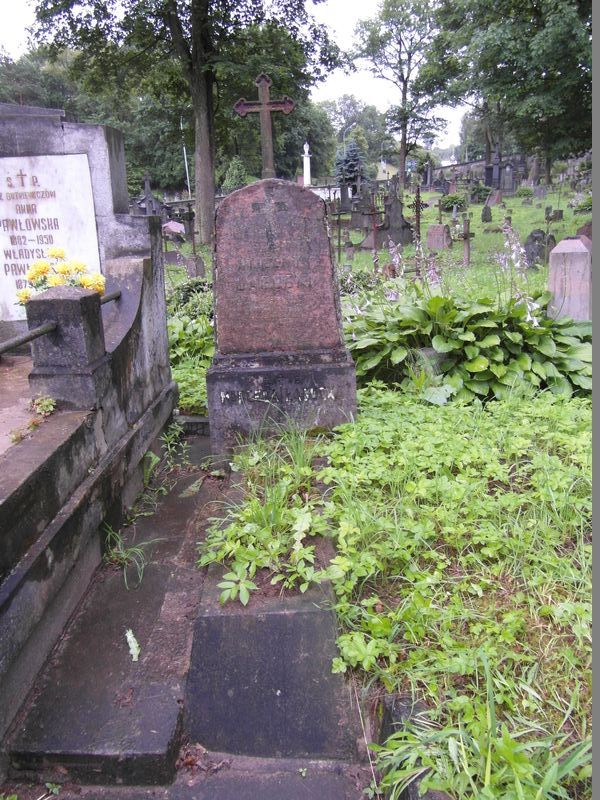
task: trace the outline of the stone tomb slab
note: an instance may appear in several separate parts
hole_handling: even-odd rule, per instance
[[[200,741],[208,749],[249,756],[353,759],[356,755],[356,742],[359,732],[343,677],[331,672],[331,661],[336,655],[336,626],[331,590],[324,586],[310,587],[306,593],[284,596],[253,596],[247,608],[236,602],[222,605],[219,601],[222,568],[212,568],[205,581],[199,614],[196,621],[191,663],[186,692],[184,727],[192,741]]]
[[[343,340],[338,288],[327,225],[325,203],[310,190],[282,181],[269,179],[253,184],[227,196],[217,211],[214,279],[215,305],[216,355],[207,375],[208,406],[214,454],[229,452],[242,436],[289,421],[303,428],[334,426],[353,419],[356,409],[354,366]]]

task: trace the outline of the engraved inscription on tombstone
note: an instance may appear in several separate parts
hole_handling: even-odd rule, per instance
[[[338,291],[327,227],[325,203],[310,190],[282,181],[271,179],[255,183],[225,197],[217,212],[214,279],[216,354],[206,379],[213,453],[226,453],[236,444],[237,436],[291,419],[302,427],[331,427],[353,418],[356,406],[354,365],[344,344]]]
[[[0,242],[2,257],[0,272],[0,319],[25,319],[25,308],[17,304],[16,292],[28,285],[25,276],[32,263],[47,256],[49,247],[58,246],[66,250],[68,256],[86,264],[90,271],[100,271],[99,252],[91,181],[87,155],[81,154],[12,157],[0,158]]]

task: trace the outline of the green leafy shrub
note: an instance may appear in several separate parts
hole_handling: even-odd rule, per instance
[[[466,209],[466,197],[464,194],[454,193],[440,197],[440,199],[442,210],[450,213],[455,205],[459,211]]]
[[[182,282],[172,288],[167,297],[167,304],[169,313],[173,314],[183,310],[190,313],[197,308],[196,304],[210,302],[210,309],[212,313],[212,284],[204,278],[192,278]],[[205,308],[198,309],[198,313],[206,313]]]
[[[410,352],[421,348],[432,348],[439,356],[439,368],[449,395],[465,400],[505,397],[518,388],[525,390],[548,388],[553,392],[567,395],[589,393],[592,387],[591,346],[591,323],[576,323],[566,318],[554,320],[544,315],[550,295],[546,293],[533,299],[513,299],[498,309],[492,300],[484,299],[474,302],[439,296],[422,297],[411,303],[392,303],[367,306],[347,318],[346,339],[356,364],[357,377],[362,386],[377,378],[388,384],[400,384],[409,377]]]
[[[356,270],[340,268],[339,273],[340,295],[355,295],[364,293],[377,288],[381,284],[381,280],[380,276],[371,271],[361,270]]]
[[[517,189],[515,193],[515,197],[526,198],[533,198],[533,189],[526,186],[522,186]]]
[[[205,376],[214,354],[214,331],[212,319],[208,314],[193,316],[182,311],[171,316],[167,324],[171,367],[173,378],[179,385],[179,406],[181,411],[189,413],[206,413],[206,393]],[[200,298],[210,298],[212,314],[212,295],[200,293]]]
[[[249,181],[249,177],[244,164],[239,156],[234,156],[231,160],[227,168],[222,185],[222,190],[224,194],[228,194],[246,185]]]
[[[590,193],[574,206],[573,210],[575,214],[583,214],[592,212],[592,194]]]
[[[477,203],[481,203],[485,202],[490,193],[490,187],[477,183],[472,186],[470,190],[472,202]]]

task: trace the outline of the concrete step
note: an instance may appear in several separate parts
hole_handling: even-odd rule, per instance
[[[219,483],[198,470],[180,480],[152,517],[142,517],[136,522],[135,543],[158,540],[144,549],[149,557],[140,586],[127,590],[121,570],[104,567],[99,571],[86,596],[34,688],[30,704],[14,728],[9,748],[12,773],[37,774],[58,768],[77,781],[158,784],[171,780],[175,771],[175,762],[181,741],[184,686],[189,664],[193,626],[204,576],[195,566],[196,546],[203,520],[196,520],[196,508],[223,499]],[[124,633],[131,628],[141,648],[139,660],[133,662]],[[129,571],[129,587],[136,584],[136,575]]]
[[[332,761],[297,759],[268,759],[244,757],[204,751],[197,761],[194,757],[194,748],[188,748],[192,755],[187,764],[181,766],[171,784],[167,786],[126,786],[76,785],[65,781],[65,775],[56,775],[61,787],[59,797],[63,800],[364,800],[363,788],[369,784],[371,776],[367,767]],[[12,792],[18,795],[19,800],[38,800],[43,791],[42,786],[11,782],[0,787],[9,797]]]

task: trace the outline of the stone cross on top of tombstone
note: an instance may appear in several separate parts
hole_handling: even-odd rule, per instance
[[[257,77],[255,83],[258,87],[259,101],[248,101],[244,98],[240,98],[234,105],[235,112],[244,118],[248,113],[256,112],[260,113],[262,165],[262,179],[275,177],[272,134],[271,111],[281,111],[285,114],[291,113],[295,107],[294,101],[286,95],[280,100],[270,100],[270,88],[272,81],[266,74],[262,73]]]

